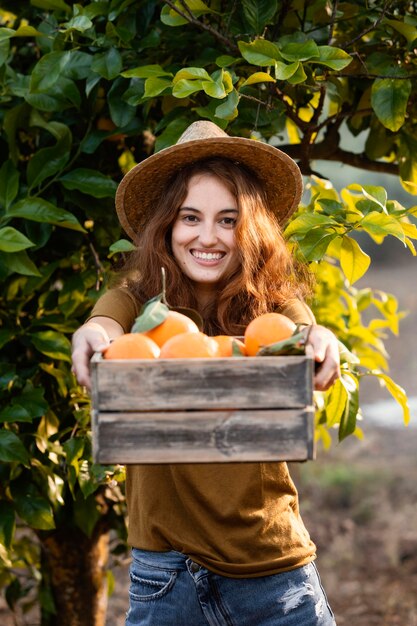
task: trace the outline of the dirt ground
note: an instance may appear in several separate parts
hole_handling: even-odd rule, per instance
[[[292,466],[292,473],[300,493],[301,510],[304,521],[318,547],[318,565],[321,577],[339,626],[417,626],[417,408],[413,405],[411,426],[404,428],[400,413],[394,409],[387,392],[370,383],[361,399],[361,404],[370,408],[365,413],[363,423],[365,437],[363,441],[353,439],[333,445],[330,452],[319,451],[317,461]],[[401,326],[401,337],[388,340],[388,350],[391,355],[391,376],[404,387],[411,398],[417,398],[417,292],[415,288],[417,275],[417,261],[409,258],[394,265],[385,263],[374,269],[367,284],[398,295],[401,308],[410,311]],[[115,589],[109,600],[107,626],[124,626],[124,617],[127,605],[128,563],[115,569]],[[5,626],[38,626],[39,620],[33,614],[18,622],[14,621],[0,594],[0,625]],[[173,626],[192,626],[192,624],[173,624]]]

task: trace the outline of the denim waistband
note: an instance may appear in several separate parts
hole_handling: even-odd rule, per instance
[[[132,557],[133,559],[142,563],[156,568],[167,569],[171,568],[177,570],[187,569],[186,563],[189,557],[177,551],[168,551],[164,552],[143,550],[136,548],[132,548]]]

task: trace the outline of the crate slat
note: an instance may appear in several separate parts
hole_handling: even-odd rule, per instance
[[[95,359],[92,363],[93,386],[101,391],[95,396],[95,408],[100,411],[157,411],[211,409],[242,409],[297,408],[311,404],[312,388],[312,360],[303,356],[269,357],[206,359],[140,360],[136,361]]]
[[[94,442],[94,455],[97,463],[182,463],[260,461],[304,461],[314,456],[313,407],[306,407],[302,409],[249,411],[241,410],[219,411],[196,411],[163,413],[145,412],[123,414],[119,413],[96,413],[93,418],[96,435]]]

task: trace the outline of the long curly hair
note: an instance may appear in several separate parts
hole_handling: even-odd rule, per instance
[[[280,308],[290,299],[308,297],[311,293],[311,277],[306,266],[299,264],[288,249],[280,227],[273,213],[268,208],[266,199],[261,186],[254,173],[241,164],[220,157],[216,157],[197,162],[180,170],[161,193],[153,213],[141,235],[141,244],[130,255],[122,270],[121,283],[127,286],[141,304],[161,292],[161,267],[165,268],[167,277],[166,296],[168,303],[174,307],[190,307],[199,311],[204,320],[205,332],[212,334],[240,334],[250,320],[259,315]],[[195,284],[182,272],[173,255],[171,244],[172,227],[177,217],[179,209],[186,197],[188,184],[191,177],[203,174],[213,176],[219,179],[236,198],[239,213],[234,231],[241,265],[223,276],[217,286],[216,300],[203,309],[196,297]]]

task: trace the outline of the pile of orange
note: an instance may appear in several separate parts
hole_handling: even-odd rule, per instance
[[[104,359],[199,358],[231,357],[238,352],[243,356],[255,356],[262,347],[269,345],[290,337],[295,330],[296,326],[289,318],[278,313],[270,313],[259,316],[250,322],[245,331],[244,341],[225,335],[210,337],[200,331],[194,321],[179,312],[169,311],[168,317],[159,325],[153,329],[143,333],[129,333],[116,338],[104,352]]]

